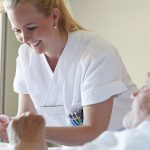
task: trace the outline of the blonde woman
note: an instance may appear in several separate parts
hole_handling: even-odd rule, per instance
[[[137,89],[136,87],[132,82],[115,48],[104,39],[81,26],[77,23],[71,14],[67,1],[63,0],[4,0],[3,2],[4,8],[7,14],[14,32],[18,41],[22,43],[19,49],[17,60],[16,73],[14,80],[14,91],[19,94],[19,104],[17,118],[24,112],[38,113],[44,116],[46,124],[45,131],[47,140],[62,145],[69,145],[67,146],[81,145],[92,140],[104,131],[108,129],[115,130],[122,128],[122,119],[124,115],[129,109],[131,104],[129,98],[130,94]],[[2,139],[6,138],[5,129],[1,124],[1,128],[3,134]],[[5,123],[6,116],[0,120]]]

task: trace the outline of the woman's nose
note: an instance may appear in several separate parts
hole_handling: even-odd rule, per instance
[[[28,43],[30,39],[30,35],[24,32],[22,32],[22,33],[18,38],[19,41],[23,43]]]

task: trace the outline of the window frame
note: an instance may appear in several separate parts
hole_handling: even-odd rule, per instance
[[[0,20],[0,41],[1,39],[0,44],[0,113],[4,113],[4,95],[5,83],[4,85],[5,81],[5,66],[6,50],[5,52],[6,46],[6,39],[5,41],[6,37],[6,13],[2,13],[1,11],[0,15],[1,19]]]

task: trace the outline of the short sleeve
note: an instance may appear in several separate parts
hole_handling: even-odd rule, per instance
[[[88,64],[85,70],[84,80],[83,80],[81,96],[82,98],[82,104],[83,106],[86,105],[97,103],[105,100],[109,98],[114,95],[118,94],[126,90],[127,89],[122,80],[122,73],[121,68],[122,70],[123,65],[120,60],[120,58],[118,54],[115,50],[106,51],[101,54],[97,53],[97,54],[92,56],[85,64]]]
[[[20,53],[21,47],[19,50],[19,54],[17,58],[16,59],[16,71],[14,79],[13,88],[14,86],[14,91],[18,93],[27,94],[28,94],[28,91],[26,86],[24,77],[25,75],[23,72],[23,65],[21,59]]]

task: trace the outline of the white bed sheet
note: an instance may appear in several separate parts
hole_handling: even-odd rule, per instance
[[[9,144],[0,142],[0,150],[11,150],[10,145]],[[61,147],[49,147],[48,150],[61,150]]]

